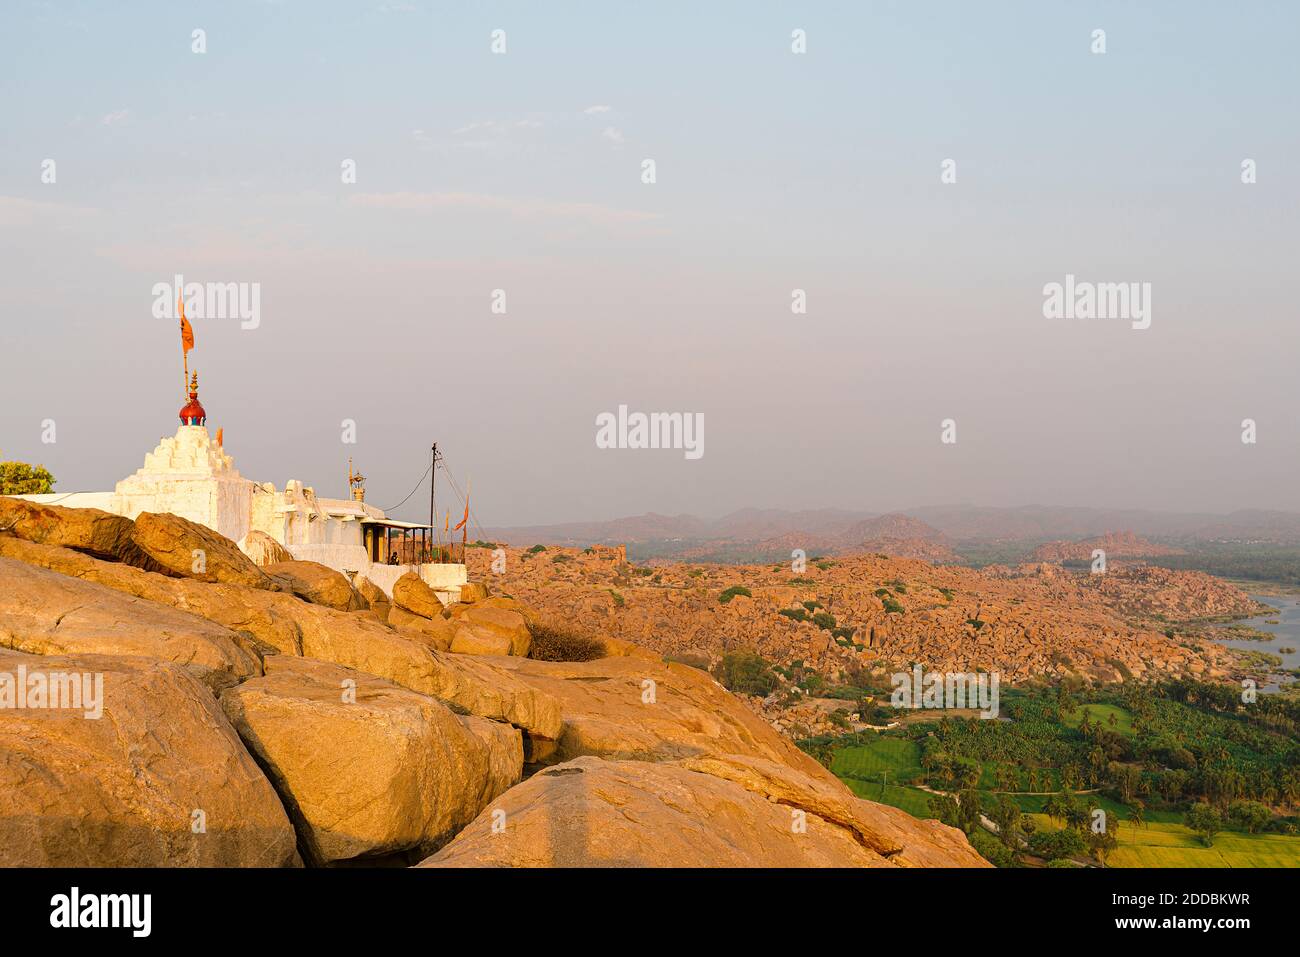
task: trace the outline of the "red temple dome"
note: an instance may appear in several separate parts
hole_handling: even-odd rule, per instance
[[[182,425],[204,426],[206,422],[206,411],[198,399],[197,373],[193,373],[189,390],[189,402],[180,410],[179,415]]]

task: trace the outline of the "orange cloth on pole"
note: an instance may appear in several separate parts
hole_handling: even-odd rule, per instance
[[[186,354],[195,347],[194,333],[191,325],[184,315],[184,306],[183,299],[178,299],[178,305],[180,316],[180,323],[183,351]]]

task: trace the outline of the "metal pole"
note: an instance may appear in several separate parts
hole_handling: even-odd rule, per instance
[[[436,476],[437,446],[436,441],[431,448],[430,489],[430,526],[431,532],[436,534],[436,517],[435,498]],[[432,553],[430,557],[432,560]]]

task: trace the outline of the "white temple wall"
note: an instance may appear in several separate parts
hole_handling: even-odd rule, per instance
[[[134,519],[142,512],[173,513],[215,530],[235,542],[243,542],[251,530],[262,531],[287,548],[295,559],[314,561],[340,571],[364,575],[390,596],[395,580],[413,570],[446,602],[459,600],[459,589],[468,579],[464,564],[371,565],[365,545],[362,518],[383,519],[383,510],[352,499],[317,498],[311,488],[291,479],[280,493],[270,483],[258,484],[243,478],[224,449],[213,441],[204,426],[181,426],[174,436],[162,438],[156,448],[146,455],[143,467],[118,483],[115,492],[58,493],[16,496],[31,502],[77,508],[95,508]]]
[[[316,562],[341,571],[364,574],[371,564],[364,547],[359,544],[352,545],[342,544],[295,544],[285,546],[295,559]]]

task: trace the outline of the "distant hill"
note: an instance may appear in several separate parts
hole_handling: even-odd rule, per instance
[[[1102,550],[1108,559],[1119,558],[1141,558],[1183,554],[1182,550],[1153,543],[1131,532],[1109,532],[1102,536],[1082,541],[1056,541],[1043,544],[1034,550],[1032,557],[1036,562],[1061,562],[1075,560],[1091,560],[1095,550]]]
[[[516,545],[547,544],[582,546],[593,544],[630,544],[642,556],[691,558],[704,561],[777,561],[795,547],[813,553],[879,552],[942,561],[963,547],[991,543],[1022,543],[1025,557],[1038,545],[1054,544],[1042,555],[1075,553],[1119,529],[1127,530],[1112,543],[1119,551],[1106,550],[1116,557],[1177,555],[1182,544],[1221,542],[1300,545],[1300,513],[1243,509],[1229,514],[1119,510],[1034,505],[1010,508],[964,505],[922,507],[886,514],[840,509],[794,510],[743,508],[713,520],[685,514],[672,516],[650,513],[604,521],[493,528],[485,531],[491,539]]]

